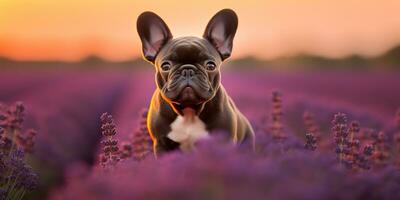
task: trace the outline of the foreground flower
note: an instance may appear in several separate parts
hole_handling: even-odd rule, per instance
[[[387,165],[390,160],[390,156],[391,148],[388,142],[389,139],[386,133],[382,131],[380,131],[375,137],[374,148],[374,152],[372,156],[374,163],[377,167],[382,167]]]
[[[345,158],[346,160],[346,155],[350,154],[349,142],[348,138],[349,132],[347,125],[347,118],[345,114],[343,113],[338,113],[334,115],[334,118],[332,122],[333,128],[332,126],[332,131],[334,135],[334,139],[337,146],[336,149],[336,153],[338,158],[341,164],[342,163],[347,164]]]
[[[305,148],[309,150],[313,150],[312,151],[316,150],[317,146],[317,138],[315,137],[313,133],[308,133],[304,136],[306,136],[306,141]]]
[[[34,139],[37,133],[31,129],[22,134],[22,125],[24,121],[25,112],[25,107],[21,102],[17,102],[16,104],[9,107],[2,105],[0,108],[0,199],[22,199],[27,191],[35,189],[38,183],[38,176],[34,173],[32,169],[25,161],[24,149],[28,154],[33,151],[34,143]]]
[[[100,164],[105,168],[115,166],[116,164],[120,159],[119,155],[118,140],[114,139],[115,134],[116,136],[116,131],[114,121],[112,117],[112,116],[107,113],[103,113],[100,118],[101,120],[101,132],[104,138],[101,142],[101,143],[104,147],[103,148],[102,154],[100,156]]]
[[[127,159],[132,157],[132,144],[128,142],[122,142],[121,147],[119,148],[120,150],[119,155],[122,160]]]
[[[275,91],[273,92],[272,93],[272,105],[271,118],[272,120],[270,128],[271,133],[273,138],[280,142],[286,139],[287,137],[283,130],[283,125],[282,118],[283,114],[282,105],[282,96],[280,92],[276,91]]]
[[[303,114],[303,120],[306,127],[306,131],[313,134],[317,139],[317,141],[319,137],[320,139],[320,128],[317,123],[315,119],[315,117],[311,112],[307,111],[306,110]]]
[[[359,139],[360,130],[360,126],[359,122],[355,121],[354,121],[350,123],[348,144],[349,152],[346,156],[346,161],[348,165],[348,167],[353,169],[355,171],[362,170],[360,169],[367,170],[371,168],[371,164],[370,159],[374,151],[374,149],[372,143],[368,144],[369,143],[365,144],[363,148],[361,147],[362,145]]]
[[[144,160],[147,156],[151,155],[153,150],[152,147],[152,141],[149,133],[147,127],[147,110],[142,111],[142,112],[138,130],[135,131],[132,136],[131,141],[132,139],[133,153],[133,159],[139,161]]]
[[[346,159],[350,167],[354,168],[357,162],[357,160],[360,156],[360,142],[357,138],[356,140],[356,135],[359,135],[360,127],[359,123],[356,121],[354,121],[350,123],[349,134],[348,144],[347,145],[349,149],[349,153],[346,155]]]
[[[295,146],[290,146],[287,152],[278,156],[274,153],[268,154],[255,154],[252,150],[230,144],[216,138],[211,139],[200,142],[196,151],[189,154],[184,154],[177,152],[170,153],[158,159],[148,159],[141,162],[129,161],[120,163],[115,169],[112,174],[99,171],[93,171],[82,178],[71,180],[68,185],[53,192],[50,199],[57,200],[92,199],[118,199],[122,200],[135,199],[220,199],[230,199],[234,200],[247,199],[305,199],[309,200],[326,199],[330,200],[343,199],[356,199],[361,196],[371,194],[377,199],[400,199],[399,186],[400,171],[389,169],[377,172],[367,171],[360,176],[349,173],[347,169],[338,166],[335,157],[330,154],[311,153],[299,149]],[[266,146],[266,152],[274,152],[274,144]],[[256,141],[260,143],[269,143],[269,141]],[[370,188],[380,188],[374,191]]]
[[[0,118],[0,126],[7,130],[13,130],[17,131],[22,129],[22,124],[24,120],[24,113],[25,107],[22,102],[18,102],[14,104],[14,105],[7,108],[5,107],[2,108],[6,110],[3,110]]]
[[[374,151],[374,149],[372,145],[366,145],[361,153],[359,153],[357,158],[356,159],[356,163],[358,167],[362,169],[367,170],[371,168],[370,159]]]
[[[25,152],[30,153],[32,153],[34,149],[33,148],[35,144],[35,137],[37,134],[36,130],[30,129],[23,134],[18,134],[16,139],[19,146],[23,148]]]

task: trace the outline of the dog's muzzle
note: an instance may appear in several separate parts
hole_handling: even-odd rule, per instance
[[[209,82],[208,77],[206,72],[202,71],[195,66],[190,64],[186,64],[181,66],[173,72],[172,71],[166,88],[165,95],[173,102],[177,104],[197,104],[201,103],[210,98],[211,94],[211,87]]]

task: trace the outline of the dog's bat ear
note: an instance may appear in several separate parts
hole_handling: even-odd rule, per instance
[[[222,60],[224,60],[230,56],[232,51],[233,44],[233,40],[237,29],[238,23],[238,18],[236,14],[233,10],[229,9],[223,9],[214,15],[208,24],[203,35],[204,38],[206,39],[217,49],[221,56]]]
[[[173,37],[168,27],[164,21],[159,16],[152,12],[147,11],[142,13],[137,20],[137,30],[140,37],[142,43],[142,47],[143,55],[148,61],[153,62],[161,49],[169,40]]]

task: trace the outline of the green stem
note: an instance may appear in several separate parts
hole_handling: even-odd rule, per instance
[[[8,196],[13,196],[10,194],[14,193],[14,196],[16,191],[14,191],[14,189],[18,181],[19,177],[19,175],[17,175],[15,179],[11,185],[8,185],[7,194],[7,198],[6,198],[7,200]],[[13,199],[12,197],[11,199]]]
[[[26,191],[27,190],[22,190],[22,192],[19,197],[18,200],[22,200],[25,195]]]
[[[10,132],[11,137],[10,135],[11,141],[11,146],[9,152],[8,151],[9,157],[10,157],[13,150],[16,145],[15,146],[16,140],[16,129],[12,129],[7,132]]]
[[[13,200],[20,199],[24,196],[21,197],[21,195],[25,194],[24,193],[24,189],[21,188],[17,190],[14,194],[11,199]]]

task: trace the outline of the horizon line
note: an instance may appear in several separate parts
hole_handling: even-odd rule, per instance
[[[379,59],[377,58],[383,57],[394,50],[400,49],[400,44],[393,47],[378,55],[372,56],[367,56],[356,53],[351,54],[338,57],[334,57],[322,55],[312,54],[314,53],[300,52],[295,54],[287,55],[283,55],[273,58],[264,58],[254,55],[246,55],[229,59],[230,61],[234,61],[247,59],[251,59],[257,61],[264,62],[268,62],[280,60],[285,59],[294,59],[304,57],[310,57],[314,58],[319,59],[338,61],[351,58],[358,58],[366,60]],[[88,55],[76,60],[62,59],[19,59],[4,55],[0,55],[0,62],[13,62],[18,63],[18,62],[22,63],[26,62],[27,63],[31,62],[32,63],[38,63],[42,62],[45,63],[49,62],[70,63],[78,63],[87,62],[91,60],[96,61],[107,63],[123,63],[135,61],[141,61],[148,62],[141,56],[131,57],[127,59],[118,59],[120,60],[113,59],[109,59],[103,56],[96,54],[88,54]]]

